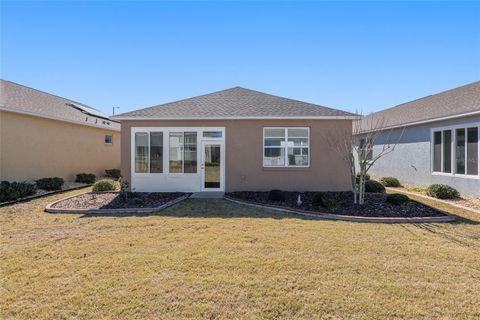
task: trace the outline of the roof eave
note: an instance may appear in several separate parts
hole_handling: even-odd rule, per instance
[[[189,116],[183,117],[146,117],[124,116],[118,115],[120,116],[112,116],[111,119],[120,121],[125,120],[357,120],[361,118],[361,116],[350,115],[342,116],[268,116],[260,117],[256,116],[248,117],[193,117]]]
[[[362,134],[370,132],[387,130],[400,128],[418,125],[422,124],[435,122],[442,121],[470,116],[475,115],[480,115],[480,109],[474,111],[447,116],[428,119],[410,122],[399,124],[398,125],[386,126],[381,128],[377,128],[360,131],[359,134]]]
[[[0,111],[4,111],[14,113],[32,116],[47,119],[65,122],[81,125],[108,130],[113,131],[120,132],[121,130],[119,127],[118,129],[111,127],[107,127],[99,125],[92,123],[87,123],[68,119],[57,117],[50,116],[42,114],[31,112],[24,111],[3,106],[0,105]],[[117,123],[119,123],[115,121],[111,121]]]

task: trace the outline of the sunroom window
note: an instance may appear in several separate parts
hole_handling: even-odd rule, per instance
[[[169,173],[197,173],[197,132],[171,132],[169,136]]]
[[[263,165],[266,167],[302,167],[309,166],[309,128],[264,128],[264,150]]]
[[[148,133],[144,132],[136,132],[135,135],[135,172],[140,173],[148,173]]]

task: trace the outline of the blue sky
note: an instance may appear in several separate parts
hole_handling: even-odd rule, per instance
[[[111,106],[119,106],[122,112],[232,87],[237,85],[261,91],[351,111],[360,110],[367,113],[458,86],[480,79],[480,3],[434,2],[219,2],[1,2],[1,78],[19,83],[85,103],[111,114]]]

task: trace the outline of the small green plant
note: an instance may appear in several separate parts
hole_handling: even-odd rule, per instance
[[[90,184],[94,183],[96,178],[95,174],[91,173],[81,173],[76,175],[76,178],[75,182],[80,183],[85,183]]]
[[[385,188],[382,184],[375,180],[369,180],[365,182],[365,192],[370,193],[383,193],[385,192]]]
[[[109,179],[103,179],[96,182],[95,183],[92,188],[92,191],[95,192],[114,191],[118,190],[120,187],[119,183],[116,181]]]
[[[316,206],[320,206],[329,209],[336,207],[336,202],[332,195],[330,193],[326,192],[318,192],[313,195],[312,203]]]
[[[121,171],[118,169],[107,169],[106,171],[105,169],[106,176],[113,179],[117,180],[121,178]]]
[[[459,192],[454,188],[450,186],[442,184],[432,184],[427,188],[427,192],[426,192],[428,196],[440,199],[451,199],[458,198],[459,196]]]
[[[357,173],[355,178],[357,179],[355,179],[357,186],[360,182],[360,175],[361,174]],[[369,181],[370,179],[370,175],[366,174],[365,177],[365,181]]]
[[[0,202],[12,201],[16,200],[20,198],[24,198],[36,194],[36,187],[34,184],[25,182],[16,182],[0,181]]]
[[[410,200],[408,196],[403,194],[396,193],[387,195],[385,202],[396,205],[401,205],[408,202]]]
[[[133,199],[135,205],[138,205],[136,206],[143,204],[143,199],[137,197]]]
[[[269,191],[268,199],[272,201],[284,201],[285,199],[285,194],[283,191],[276,189]]]
[[[43,178],[36,181],[37,188],[44,190],[49,191],[61,190],[64,183],[64,179],[59,177],[46,177],[48,178]]]
[[[383,186],[388,187],[400,187],[400,183],[398,179],[394,177],[382,177],[379,181]]]

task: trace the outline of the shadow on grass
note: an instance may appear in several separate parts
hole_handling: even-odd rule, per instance
[[[195,218],[259,218],[282,219],[321,220],[319,218],[291,214],[267,209],[255,208],[249,206],[237,204],[221,199],[187,199],[175,205],[160,211],[152,213],[109,213],[87,214],[82,215],[81,218],[104,217],[138,217],[155,216],[172,217]]]
[[[404,229],[412,234],[420,236],[419,235],[412,230],[416,229],[416,231],[422,231],[435,236],[456,244],[467,247],[480,247],[480,230],[475,229],[471,229],[457,228],[461,222],[457,222],[453,223],[443,224],[421,223],[417,223],[408,225],[401,225]]]

